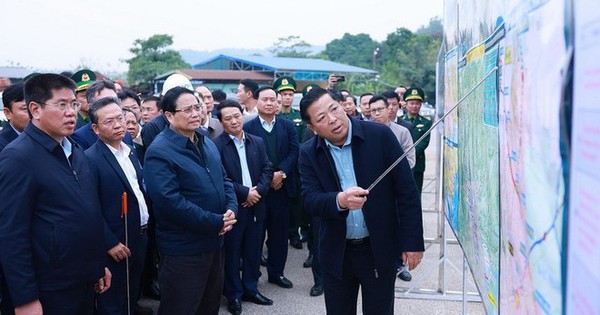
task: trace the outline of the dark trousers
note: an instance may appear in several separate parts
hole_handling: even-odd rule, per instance
[[[240,299],[243,293],[253,296],[258,293],[257,285],[260,274],[260,260],[262,248],[262,236],[264,229],[264,220],[255,219],[253,211],[249,208],[241,208],[238,212],[237,221],[232,230],[225,235],[224,251],[225,259],[224,269],[225,275],[224,288],[223,295],[230,301],[234,299]],[[242,273],[240,277],[240,262],[241,261]]]
[[[311,270],[313,275],[314,285],[323,285],[323,276],[319,258],[319,248],[318,244],[320,237],[320,217],[312,217],[311,228],[312,235],[309,237],[308,242],[309,252],[313,255]]]
[[[342,314],[345,315],[353,315],[357,314],[357,299],[359,288],[361,288],[362,298],[363,314],[368,315],[393,315],[394,299],[395,269],[392,263],[386,270],[376,270],[370,244],[368,242],[360,245],[346,245],[344,256],[342,271],[342,280],[326,272],[323,273],[325,299],[327,314],[332,315]]]
[[[414,171],[413,169],[413,173],[416,184],[419,194],[420,195],[422,191],[424,175],[424,171]]]
[[[271,189],[266,200],[267,211],[265,225],[267,235],[267,239],[266,243],[268,251],[267,266],[268,277],[278,277],[283,275],[288,253],[288,244],[289,222],[291,208],[290,200],[284,188],[276,191]]]
[[[112,281],[110,289],[104,293],[97,296],[97,315],[113,315],[128,314],[127,309],[127,280],[126,259],[119,262],[114,261],[109,255],[107,265],[112,274]],[[130,297],[129,306],[132,315],[139,296],[140,288],[140,281],[145,260],[147,246],[148,240],[147,233],[143,232],[140,236],[139,245],[137,248],[130,248],[132,254],[129,258],[129,295]]]
[[[78,315],[90,315],[94,314],[95,288],[95,283],[89,283],[75,288],[53,291],[40,291],[40,301],[42,305],[44,315],[63,315],[67,314]]]
[[[159,279],[161,290],[161,301],[159,306],[158,315],[177,315],[209,314],[218,315],[221,297],[223,292],[224,262],[222,248],[214,251],[190,256],[179,256],[161,255],[159,267]]]

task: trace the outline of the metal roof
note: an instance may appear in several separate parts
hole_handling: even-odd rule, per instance
[[[0,66],[0,78],[4,77],[5,78],[21,79],[32,73],[32,71],[26,68],[22,67],[4,67]]]
[[[155,80],[165,79],[172,74],[178,73],[183,75],[190,80],[217,80],[221,81],[226,80],[233,80],[238,81],[244,79],[250,79],[261,82],[265,81],[269,82],[273,80],[273,76],[263,73],[248,71],[224,70],[216,70],[194,69],[177,69],[155,77]]]
[[[252,56],[239,56],[220,54],[217,56],[207,59],[196,64],[192,67],[197,68],[220,59],[225,59],[245,63],[264,68],[265,70],[278,71],[313,71],[335,73],[353,73],[374,74],[378,71],[343,64],[321,59],[301,58],[272,57]]]

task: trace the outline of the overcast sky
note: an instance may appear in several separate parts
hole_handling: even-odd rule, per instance
[[[129,49],[135,39],[147,38],[154,34],[171,34],[174,38],[173,49],[189,49],[205,51],[227,48],[263,49],[271,47],[277,38],[297,35],[310,44],[316,46],[325,44],[348,33],[352,34],[365,33],[378,41],[384,40],[387,35],[402,26],[414,31],[420,26],[427,24],[433,16],[442,16],[443,0],[413,0],[407,1],[381,0],[353,1],[301,0],[297,1],[185,0],[158,1],[124,0],[119,1],[109,0],[92,1],[78,0],[0,0],[0,66],[19,65],[34,69],[59,70],[72,70],[82,64],[88,65],[105,72],[126,70],[126,64],[121,61],[130,57]]]

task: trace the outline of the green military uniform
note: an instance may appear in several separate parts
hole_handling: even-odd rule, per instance
[[[85,93],[88,87],[93,84],[96,80],[96,75],[93,71],[86,69],[82,69],[73,74],[71,78],[76,84],[76,94]],[[77,118],[76,129],[86,125],[90,122],[90,117],[82,115],[81,110],[77,114]],[[93,104],[89,104],[90,107]]]
[[[415,146],[415,164],[413,171],[414,176],[419,192],[421,192],[423,184],[423,178],[426,164],[425,151],[429,144],[430,139],[430,135],[427,135],[420,143]],[[413,142],[415,142],[432,127],[432,122],[428,118],[418,115],[412,119],[407,113],[401,119],[411,122],[413,130],[411,132]],[[418,88],[409,88],[404,95],[406,101],[415,99],[423,102],[424,94],[422,90]]]
[[[292,208],[289,225],[290,225],[289,239],[292,246],[296,248],[301,249],[300,237],[298,233],[299,228],[302,227],[303,230],[307,229],[308,219],[304,209],[300,192],[301,192],[300,184],[300,176],[297,176],[298,182],[298,192],[296,197],[292,201]],[[291,121],[294,125],[298,138],[299,144],[303,143],[304,135],[308,126],[306,124],[302,119],[299,111],[291,107],[288,113],[281,112],[278,116]],[[278,91],[291,90],[295,92],[296,88],[296,81],[291,77],[279,77],[273,84],[273,88]]]

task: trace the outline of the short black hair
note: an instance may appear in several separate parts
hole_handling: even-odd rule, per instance
[[[119,100],[123,100],[127,98],[131,98],[135,100],[139,107],[141,105],[141,101],[140,98],[134,90],[130,89],[123,89],[122,92],[118,93],[117,95],[119,99]]]
[[[131,109],[127,108],[122,108],[123,114],[125,117],[126,115],[126,113],[130,113],[134,115],[134,117],[139,124],[139,121],[137,120],[137,116],[136,115]]]
[[[105,97],[98,100],[91,105],[89,111],[89,117],[91,122],[95,124],[98,124],[98,119],[97,114],[96,114],[98,110],[104,107],[114,103],[120,106],[120,104],[119,99],[112,97]]]
[[[248,91],[252,92],[254,98],[255,93],[259,86],[258,85],[254,80],[248,79],[243,79],[241,80],[240,81],[240,85],[241,83],[244,87],[244,89],[247,93]]]
[[[374,95],[369,101],[369,105],[378,101],[383,101],[386,108],[390,105],[389,104],[387,100],[388,98],[382,95]]]
[[[309,107],[314,104],[317,100],[323,96],[323,95],[328,94],[331,96],[331,92],[325,89],[318,87],[314,87],[301,99],[299,107],[300,107],[300,112],[302,120],[310,125],[310,116],[308,112]]]
[[[273,90],[276,94],[277,96],[277,91],[271,86],[264,86],[255,90],[255,92],[253,94],[253,98],[257,100],[258,100],[259,95],[262,91],[269,90]]]
[[[95,103],[96,99],[96,94],[100,92],[100,91],[104,89],[108,89],[112,90],[116,93],[117,93],[115,84],[111,81],[106,79],[98,81],[97,81],[88,87],[86,91],[86,98],[88,103],[91,104]]]
[[[183,94],[192,94],[197,100],[199,104],[200,101],[194,91],[191,90],[184,87],[179,87],[179,86],[168,90],[166,94],[162,98],[161,104],[161,108],[166,112],[167,111],[174,113],[176,109],[176,102],[179,97]]]
[[[217,90],[212,91],[212,94],[214,101],[219,102],[220,102],[224,101],[227,97],[226,93],[222,90],[221,89],[217,89]]]
[[[400,98],[398,94],[393,91],[389,90],[384,92],[380,95],[384,96],[387,99],[395,98],[396,100],[400,101]]]
[[[356,105],[358,104],[357,101],[356,97],[350,94],[346,97],[346,99],[351,98],[353,101],[355,106]]]
[[[341,92],[341,91],[332,90],[330,91],[329,92],[333,99],[339,102],[344,102],[345,100],[345,98]]]
[[[222,121],[222,117],[221,110],[224,108],[233,107],[231,108],[236,108],[240,110],[240,113],[243,113],[243,110],[241,106],[238,102],[234,100],[227,99],[219,103],[219,105],[217,105],[217,117],[219,121]]]
[[[24,84],[22,83],[18,83],[12,85],[5,89],[2,95],[2,101],[5,107],[9,109],[12,113],[12,106],[14,102],[19,102],[24,100],[25,99],[24,94]]]
[[[158,110],[161,110],[161,98],[157,96],[151,96],[144,98],[141,102],[142,104],[148,101],[154,101],[156,102],[156,106]]]
[[[368,96],[373,96],[374,94],[369,92],[368,93],[364,93],[360,95],[359,100],[359,101],[362,100],[363,97]]]
[[[34,75],[24,82],[24,95],[27,106],[32,102],[36,102],[42,106],[45,102],[53,97],[53,90],[59,90],[65,88],[72,90],[74,95],[76,86],[75,82],[69,78],[59,74],[49,73]],[[29,117],[32,118],[31,112],[29,112]]]

